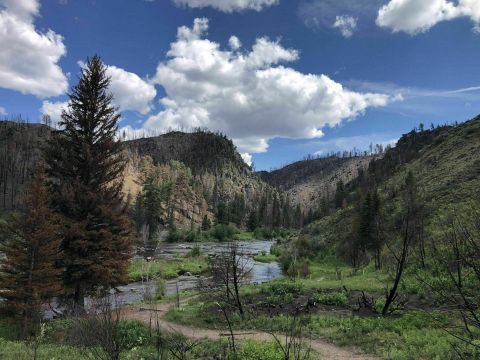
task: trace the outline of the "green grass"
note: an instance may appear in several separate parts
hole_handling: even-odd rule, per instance
[[[397,317],[362,317],[351,315],[313,315],[303,318],[307,328],[317,337],[328,340],[340,346],[353,346],[361,349],[367,353],[375,354],[381,358],[392,360],[423,359],[450,360],[453,356],[451,344],[456,342],[455,338],[449,335],[434,318],[432,315],[421,312],[410,312]],[[166,319],[183,324],[218,329],[225,329],[226,325],[221,320],[205,316],[205,308],[200,304],[195,304],[180,310],[173,310],[166,314]],[[252,316],[243,323],[238,316],[231,316],[235,328],[241,330],[249,330],[253,329],[282,332],[287,328],[288,317],[282,316]],[[433,314],[438,316],[444,324],[448,322],[442,314]]]
[[[234,237],[235,240],[244,241],[256,240],[256,239],[253,232],[241,232],[237,234]]]
[[[261,253],[254,256],[254,260],[260,262],[265,263],[269,263],[273,262],[278,261],[278,257],[277,256],[272,254]]]
[[[55,344],[41,344],[37,351],[37,359],[60,360],[84,360],[85,358],[78,350],[72,347]],[[0,359],[5,360],[29,360],[33,359],[33,349],[31,344],[17,341],[8,341],[0,339]]]
[[[175,278],[188,272],[194,275],[199,275],[208,271],[208,265],[206,257],[179,257],[174,259],[162,260],[157,260],[149,262],[142,260],[135,260],[130,264],[129,271],[129,277],[130,281],[140,281],[147,276],[151,279],[161,277],[165,279],[170,279]]]

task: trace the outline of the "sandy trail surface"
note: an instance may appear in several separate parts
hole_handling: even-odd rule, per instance
[[[123,317],[127,319],[136,319],[155,326],[158,320],[159,327],[165,331],[180,333],[189,338],[194,339],[201,339],[218,340],[227,336],[226,331],[215,330],[182,325],[165,320],[161,317],[175,305],[171,304],[158,304],[153,307],[143,306],[132,307],[124,309],[123,313]],[[352,348],[339,347],[326,341],[319,339],[311,339],[311,348],[317,352],[322,360],[379,360],[376,357],[364,354]],[[235,339],[251,339],[259,341],[269,341],[274,340],[272,335],[266,332],[254,330],[244,330],[240,331],[236,331]]]

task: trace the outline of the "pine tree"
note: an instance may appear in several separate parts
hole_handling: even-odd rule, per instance
[[[346,193],[345,186],[342,180],[340,180],[337,184],[336,188],[335,197],[335,207],[338,209],[342,208],[344,206],[344,202],[346,199]]]
[[[50,186],[53,207],[66,221],[62,246],[64,252],[65,284],[69,294],[73,295],[75,303],[80,310],[84,308],[84,297],[96,287],[108,288],[126,280],[128,260],[131,256],[132,244],[129,234],[130,224],[126,215],[126,206],[123,202],[122,187],[122,177],[125,166],[122,143],[116,139],[117,125],[120,115],[117,108],[112,105],[113,96],[108,92],[110,81],[106,74],[106,68],[99,56],[93,56],[83,68],[78,84],[71,90],[68,108],[62,115],[61,130],[54,134],[46,147],[45,154],[48,175],[52,180]]]
[[[5,253],[0,263],[0,296],[6,300],[6,309],[14,315],[22,318],[23,337],[27,336],[29,331],[34,330],[33,324],[38,324],[41,318],[41,305],[62,292],[62,270],[55,265],[60,260],[60,218],[49,209],[49,202],[45,174],[39,169],[29,186],[23,202],[23,210],[15,215],[0,227],[0,252]]]

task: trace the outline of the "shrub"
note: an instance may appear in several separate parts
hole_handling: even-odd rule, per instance
[[[217,224],[217,225],[213,227],[210,233],[212,238],[221,241],[233,240],[234,236],[239,233],[239,231],[234,225],[230,224]]]
[[[348,297],[346,293],[344,292],[334,292],[330,293],[324,293],[320,294],[316,297],[316,301],[319,303],[326,305],[344,306],[348,305]]]
[[[149,331],[145,325],[141,321],[135,320],[124,320],[119,323],[118,330],[118,336],[119,340],[122,344],[122,348],[129,350],[133,348],[138,346],[142,346],[148,344],[150,338]]]

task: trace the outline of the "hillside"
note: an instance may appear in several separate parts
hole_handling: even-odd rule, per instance
[[[330,215],[323,218],[304,229],[303,233],[316,248],[320,252],[324,251],[328,252],[335,251],[340,254],[346,254],[350,249],[352,222],[355,216],[355,205],[358,201],[358,194],[364,194],[373,182],[379,191],[383,207],[386,237],[391,238],[396,227],[395,215],[399,210],[403,198],[405,177],[408,171],[412,171],[415,176],[421,198],[425,208],[425,229],[429,237],[441,230],[437,227],[442,224],[441,217],[454,214],[460,215],[467,204],[480,204],[480,122],[480,116],[456,126],[445,126],[417,132],[413,131],[402,136],[395,147],[388,150],[383,157],[371,162],[365,175],[352,181],[347,185],[348,193],[348,204],[346,208],[332,211]]]
[[[21,196],[23,187],[31,176],[35,165],[40,157],[40,147],[50,134],[50,128],[41,124],[34,124],[23,122],[0,121],[0,213],[3,211],[8,211],[17,207]]]
[[[144,138],[125,142],[125,152],[129,161],[124,176],[124,193],[132,204],[142,191],[146,177],[155,175],[155,182],[169,185],[169,194],[162,202],[162,223],[173,222],[180,227],[189,227],[193,224],[199,225],[206,215],[212,222],[216,218],[219,206],[227,212],[225,220],[235,222],[239,226],[245,226],[249,212],[262,211],[257,215],[261,224],[268,222],[273,225],[273,212],[283,213],[282,209],[288,206],[283,199],[281,192],[262,181],[243,161],[231,140],[222,135],[205,131],[199,131],[192,133],[172,132],[152,138]],[[0,145],[2,157],[0,161],[0,211],[11,211],[18,206],[26,182],[30,178],[41,153],[42,144],[50,135],[51,129],[46,125],[10,122],[0,122]],[[261,202],[263,209],[257,209]]]
[[[207,172],[214,173],[220,173],[227,167],[233,168],[246,175],[250,173],[250,169],[244,162],[230,139],[221,134],[204,131],[197,131],[193,133],[186,133],[175,131],[159,136],[128,141],[125,143],[127,148],[141,156],[150,156],[156,164],[166,164],[173,160],[182,162],[191,169],[195,175],[200,175]]]
[[[286,192],[294,204],[301,204],[306,210],[318,208],[323,198],[329,200],[333,199],[335,191],[336,185],[340,180],[346,183],[352,180],[358,176],[360,170],[366,170],[370,162],[375,156],[367,156],[345,157],[331,156],[325,158],[311,159],[299,161],[286,166],[280,169],[269,172],[264,171],[259,173],[260,177],[267,183],[280,189]]]

